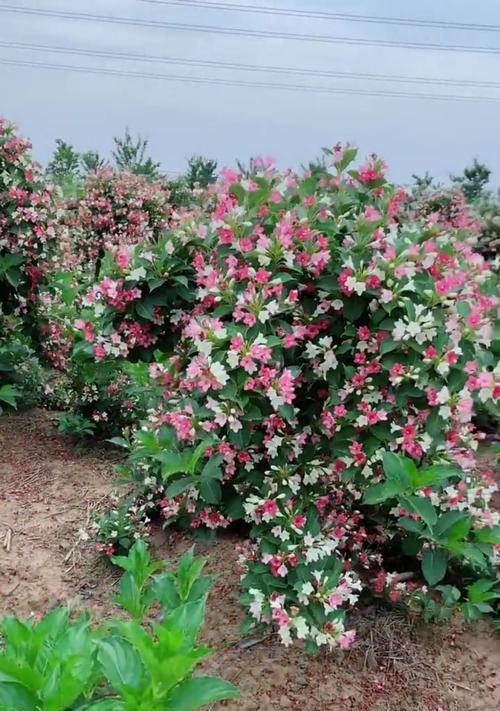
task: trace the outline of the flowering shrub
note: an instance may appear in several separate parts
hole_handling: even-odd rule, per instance
[[[346,616],[362,594],[373,593],[421,607],[426,617],[443,617],[459,603],[468,619],[497,607],[500,516],[492,504],[496,486],[491,474],[477,466],[474,453],[481,438],[473,417],[480,407],[496,413],[500,391],[495,318],[497,282],[483,256],[475,251],[479,227],[458,193],[417,203],[385,180],[385,164],[375,156],[356,169],[354,148],[337,146],[302,175],[275,170],[270,160],[253,160],[249,170],[223,171],[201,206],[193,199],[187,212],[169,211],[165,187],[131,176],[98,171],[57,222],[58,252],[48,256],[44,237],[30,249],[28,237],[13,251],[17,229],[4,228],[27,214],[2,207],[2,253],[15,254],[22,279],[31,263],[51,263],[36,296],[39,326],[48,360],[67,375],[63,398],[74,413],[62,420],[64,430],[111,433],[125,425],[123,437],[113,440],[129,450],[129,464],[121,473],[136,485],[136,496],[95,524],[101,549],[108,555],[127,549],[138,536],[147,535],[151,516],[197,531],[215,531],[243,518],[250,527],[250,539],[241,548],[243,599],[248,608],[248,627],[274,623],[284,644],[303,638],[309,647],[349,647],[355,636]]]
[[[195,288],[195,271],[191,264],[199,237],[200,225],[194,225],[192,216],[181,217],[175,230],[166,230],[158,241],[107,252],[102,261],[100,278],[85,291],[68,290],[68,302],[62,308],[58,318],[50,293],[41,294],[48,311],[45,329],[48,344],[54,343],[48,355],[53,362],[68,370],[78,407],[83,413],[109,430],[107,423],[118,433],[121,425],[137,422],[140,414],[144,412],[143,391],[149,389],[147,369],[141,362],[154,360],[154,351],[171,353],[180,332],[180,318],[193,305]],[[62,304],[60,284],[58,285],[57,302]]]
[[[12,124],[0,118],[0,303],[5,307],[13,308],[19,305],[26,309],[26,299],[31,302],[34,298],[34,293],[44,273],[44,262],[49,256],[50,248],[55,236],[53,220],[54,214],[54,195],[43,183],[38,165],[34,163],[29,152],[31,145],[28,141],[18,136]]]
[[[464,240],[466,226],[455,229],[449,220],[403,220],[404,193],[386,182],[384,164],[374,156],[357,170],[350,167],[356,151],[335,147],[328,168],[317,167],[301,176],[277,171],[263,161],[251,177],[224,170],[217,188],[217,201],[204,240],[193,259],[197,289],[194,307],[179,315],[180,338],[172,357],[150,364],[151,404],[148,417],[128,442],[133,476],[166,491],[157,505],[166,523],[175,521],[193,528],[217,529],[243,517],[252,525],[252,541],[242,551],[243,589],[252,624],[275,622],[286,645],[295,637],[306,639],[309,646],[349,646],[355,633],[346,627],[346,614],[364,589],[414,601],[430,586],[453,578],[455,569],[493,571],[493,546],[499,545],[499,514],[490,507],[495,486],[489,475],[475,470],[474,453],[480,435],[471,422],[475,403],[499,399],[499,370],[490,351],[496,282],[483,258]],[[402,551],[423,561],[423,572],[410,582],[401,582]]]
[[[99,263],[106,250],[123,249],[122,261],[126,260],[126,250],[139,243],[155,241],[168,222],[170,211],[168,200],[169,193],[166,187],[160,183],[150,182],[143,177],[128,172],[117,174],[110,168],[102,168],[90,175],[82,187],[82,195],[67,201],[62,222],[67,231],[66,255],[64,261],[69,266],[76,263],[94,265],[96,277],[99,273]]]

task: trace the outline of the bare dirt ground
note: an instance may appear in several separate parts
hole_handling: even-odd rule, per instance
[[[423,626],[406,618],[400,611],[367,610],[357,624],[360,640],[353,651],[316,657],[305,656],[300,648],[285,649],[272,637],[243,650],[238,644],[242,613],[238,603],[238,576],[235,569],[237,536],[228,534],[212,545],[198,546],[198,551],[207,557],[209,570],[219,576],[211,597],[204,638],[215,650],[206,667],[239,685],[242,701],[215,705],[214,711],[224,708],[233,711],[472,711],[497,711],[500,707],[500,638],[484,622],[470,631],[458,622],[446,627]],[[97,558],[91,546],[78,544],[78,532],[87,525],[96,507],[102,506],[113,485],[113,467],[119,455],[99,448],[79,456],[70,442],[56,433],[49,412],[36,411],[0,418],[0,614],[13,613],[24,616],[44,612],[59,604],[69,604],[76,610],[90,610],[98,620],[114,614],[111,598],[119,573]],[[156,531],[153,540],[157,556],[176,558],[193,542],[185,535]]]

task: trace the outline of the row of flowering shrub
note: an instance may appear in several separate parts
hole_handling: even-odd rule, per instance
[[[482,437],[472,420],[478,406],[498,407],[499,383],[496,279],[482,256],[474,251],[478,231],[459,198],[447,210],[413,209],[404,191],[386,181],[384,163],[375,157],[354,168],[356,150],[338,146],[326,152],[326,161],[301,174],[277,171],[269,160],[256,160],[247,174],[223,170],[216,185],[207,190],[205,201],[183,212],[169,209],[165,188],[103,171],[91,177],[77,201],[59,203],[53,215],[58,249],[37,251],[40,277],[34,297],[41,348],[50,362],[65,373],[66,387],[51,395],[86,420],[77,427],[88,433],[87,421],[112,434],[125,427],[117,442],[129,451],[129,462],[119,473],[135,483],[135,496],[96,525],[102,550],[111,555],[147,532],[151,516],[198,531],[213,531],[245,520],[250,538],[241,546],[240,560],[249,627],[274,622],[284,643],[300,637],[310,646],[348,647],[355,637],[346,617],[361,596],[376,594],[420,606],[427,617],[446,617],[458,602],[469,619],[497,607],[500,516],[493,504],[496,488],[491,472],[477,465],[475,452]]]
[[[354,150],[337,148],[330,155],[330,166],[300,175],[279,172],[263,162],[251,179],[225,170],[218,184],[215,209],[191,232],[189,244],[196,285],[195,304],[172,312],[178,335],[171,357],[164,350],[149,366],[149,409],[139,428],[119,443],[130,449],[129,477],[142,484],[141,497],[101,522],[102,546],[110,553],[147,528],[148,518],[159,510],[166,523],[198,529],[219,529],[243,518],[251,525],[250,540],[241,550],[242,580],[250,625],[275,622],[285,644],[295,637],[306,639],[309,646],[348,646],[354,638],[345,617],[363,593],[373,592],[423,607],[427,616],[445,616],[460,598],[469,619],[490,608],[499,595],[497,573],[500,517],[491,504],[496,487],[490,472],[477,469],[474,453],[482,436],[472,423],[475,404],[499,400],[499,371],[493,352],[496,282],[485,260],[471,247],[469,226],[427,219],[407,221],[402,206],[406,196],[384,180],[385,165],[375,158],[353,170]],[[160,258],[155,254],[148,265],[135,261],[120,288],[140,291],[134,296],[140,304],[145,289],[135,270],[138,263],[151,275]],[[100,332],[93,349],[96,360],[120,352]],[[101,308],[109,299],[97,285],[92,293]],[[170,324],[163,317],[162,332],[167,335]]]

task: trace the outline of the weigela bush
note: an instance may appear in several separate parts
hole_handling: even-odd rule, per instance
[[[14,125],[0,118],[0,302],[6,308],[26,307],[26,300],[32,301],[37,287],[43,277],[46,261],[49,257],[56,233],[54,225],[55,209],[55,196],[53,191],[44,185],[39,167],[33,160],[30,153],[31,143],[17,135]]]
[[[103,168],[90,175],[81,188],[81,194],[68,200],[65,206],[64,218],[61,222],[67,230],[67,236],[64,259],[68,266],[76,263],[93,265],[97,277],[99,273],[99,263],[106,250],[124,249],[124,256],[128,248],[140,243],[154,241],[166,226],[170,216],[169,195],[167,187],[160,183],[147,181],[144,177],[125,172],[118,174],[109,168]]]
[[[202,240],[198,233],[205,234],[198,219],[196,223],[192,214],[176,215],[176,228],[167,230],[155,241],[117,249],[103,255],[100,278],[93,283],[84,279],[74,288],[68,288],[67,280],[73,278],[66,274],[61,275],[53,290],[46,289],[41,298],[45,315],[44,330],[49,357],[55,365],[67,370],[79,403],[78,409],[106,429],[118,433],[124,424],[136,423],[140,413],[144,413],[143,392],[151,390],[146,367],[140,363],[155,360],[154,351],[171,353],[180,333],[182,316],[192,308],[195,298],[195,271],[192,265],[193,257]],[[135,382],[139,387],[129,387]]]
[[[266,161],[257,162],[250,177],[224,170],[217,186],[217,203],[192,261],[196,282],[196,303],[177,317],[182,330],[173,356],[148,366],[153,396],[148,418],[128,441],[133,476],[166,491],[158,506],[165,521],[215,530],[243,517],[251,526],[251,542],[242,549],[244,599],[252,624],[275,622],[284,644],[298,636],[311,646],[348,647],[355,633],[346,627],[346,614],[365,590],[413,602],[442,581],[492,572],[499,538],[499,514],[490,505],[495,486],[490,474],[476,469],[474,454],[481,436],[471,422],[475,403],[499,399],[499,371],[491,352],[496,285],[488,266],[448,220],[402,220],[404,193],[385,181],[385,165],[375,156],[359,168],[352,168],[356,150],[338,146],[328,153],[330,163],[298,175],[278,172]],[[115,292],[100,296],[106,305],[130,286],[127,282],[108,286]],[[98,359],[113,349],[105,344],[93,354]],[[410,582],[401,580],[410,559]],[[422,558],[423,575],[414,571]]]

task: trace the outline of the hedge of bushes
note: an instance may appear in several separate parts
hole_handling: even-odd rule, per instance
[[[59,400],[71,410],[65,429],[104,433],[129,451],[128,463],[120,473],[136,483],[136,495],[95,525],[100,548],[109,555],[130,547],[137,535],[147,535],[151,517],[160,516],[165,523],[207,533],[245,521],[249,534],[240,551],[243,599],[248,611],[248,628],[274,623],[284,644],[303,638],[309,647],[348,647],[355,637],[347,615],[366,595],[382,595],[422,610],[426,618],[444,619],[460,604],[468,620],[497,609],[499,597],[500,514],[493,504],[496,487],[492,472],[475,461],[482,433],[473,422],[478,406],[497,416],[500,388],[497,281],[486,259],[475,250],[479,233],[465,203],[459,196],[442,209],[423,209],[385,178],[385,164],[375,156],[356,166],[356,149],[339,145],[325,152],[325,160],[301,173],[277,170],[269,160],[253,160],[250,172],[221,171],[219,180],[185,210],[168,208],[168,187],[104,170],[89,178],[78,201],[58,202],[47,231],[62,235],[56,250],[36,249],[39,278],[29,286],[41,356],[65,373]],[[26,255],[3,238],[4,251]]]

